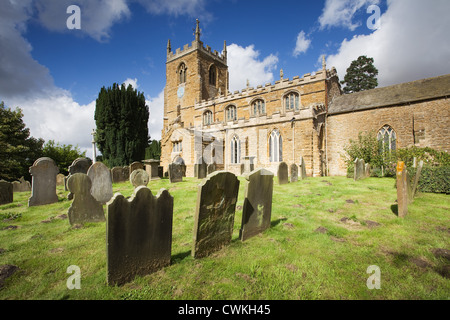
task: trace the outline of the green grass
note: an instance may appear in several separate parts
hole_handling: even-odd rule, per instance
[[[149,186],[155,196],[160,188],[166,188],[174,198],[172,261],[170,266],[150,275],[139,277],[122,287],[111,287],[106,284],[106,239],[105,223],[92,223],[80,228],[72,228],[68,221],[57,217],[67,213],[70,204],[63,189],[58,187],[59,202],[51,205],[27,208],[29,193],[14,193],[14,203],[0,206],[0,248],[5,249],[0,255],[0,265],[11,264],[20,268],[14,275],[6,280],[0,292],[0,299],[115,299],[260,299],[283,300],[308,299],[450,299],[450,280],[441,275],[441,271],[449,262],[433,255],[432,248],[449,248],[450,210],[449,196],[442,194],[418,194],[413,203],[409,205],[409,214],[401,220],[394,212],[396,196],[393,179],[370,178],[356,182],[344,177],[312,178],[282,186],[274,183],[271,229],[242,243],[238,238],[242,214],[240,209],[236,211],[233,237],[230,245],[208,257],[194,260],[190,254],[192,243],[198,179],[186,177],[182,183],[172,184],[166,179],[150,182]],[[377,265],[381,271],[381,289],[368,290],[366,283],[369,276],[366,272],[369,265]],[[69,290],[65,284],[71,275],[65,272],[72,264],[81,268],[81,290]],[[119,192],[128,198],[134,190],[129,183],[114,184],[114,192]],[[238,205],[242,206],[245,184],[241,177]],[[375,221],[380,225],[372,228],[366,220]],[[326,233],[314,232],[318,227],[326,228]]]

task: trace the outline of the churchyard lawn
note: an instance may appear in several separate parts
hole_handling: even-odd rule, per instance
[[[88,223],[81,227],[71,227],[67,218],[68,209],[71,204],[63,187],[57,186],[58,203],[28,208],[29,192],[14,193],[14,202],[0,206],[0,266],[13,265],[19,267],[12,276],[0,280],[0,300],[67,299],[169,299],[213,300],[218,299],[258,299],[281,300],[312,299],[385,299],[450,299],[450,288],[448,251],[436,249],[450,249],[450,195],[419,193],[408,207],[408,215],[404,218],[397,217],[395,180],[390,178],[369,178],[358,181],[343,177],[317,177],[281,185],[274,179],[271,227],[262,233],[243,242],[239,241],[245,185],[245,179],[239,176],[240,186],[231,244],[205,258],[195,259],[191,256],[195,210],[199,180],[195,178],[183,178],[182,182],[170,184],[169,179],[150,181],[148,186],[155,196],[162,187],[168,189],[174,200],[171,265],[150,275],[139,277],[122,286],[108,286],[106,282],[106,222]],[[80,270],[80,288],[70,290],[66,284],[73,273],[67,273],[68,266],[78,266]],[[119,192],[128,198],[133,192],[133,186],[128,182],[113,185],[114,193]],[[368,281],[373,284],[373,272],[367,272],[369,266],[378,266],[380,289],[369,289]]]

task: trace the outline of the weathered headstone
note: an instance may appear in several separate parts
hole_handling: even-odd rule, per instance
[[[183,172],[183,177],[186,177],[186,167],[184,159],[180,157],[177,157],[174,162],[174,163],[179,164],[180,164]]]
[[[205,257],[227,245],[231,242],[233,230],[235,211],[239,188],[239,180],[233,173],[222,171],[216,171],[209,176],[199,184],[194,225],[194,235],[192,253],[193,258]]]
[[[141,186],[136,188],[132,197],[128,199],[117,192],[107,205],[107,281],[109,285],[121,285],[132,280],[135,276],[149,274],[170,265],[171,257],[173,210],[173,198],[166,189],[161,189],[155,198],[148,187]]]
[[[281,162],[278,167],[277,174],[279,186],[280,185],[289,183],[288,171],[288,167],[286,163],[285,162]]]
[[[245,175],[249,174],[251,172],[254,170],[254,160],[255,156],[244,156],[243,159],[243,170],[242,174]]]
[[[194,166],[194,176],[198,178],[198,179],[202,179],[206,177],[207,175],[207,165],[203,158],[200,158]]]
[[[244,178],[246,178],[245,196],[242,215],[242,222],[239,237],[242,241],[246,240],[265,230],[270,227],[272,203],[273,185],[273,173],[265,169],[259,169],[252,172]]]
[[[59,173],[56,178],[56,185],[59,186],[64,186],[65,184],[65,175],[61,173]]]
[[[208,175],[214,172],[215,170],[216,172],[216,164],[214,163],[210,163],[212,164],[208,164],[207,167],[207,175]]]
[[[183,175],[182,168],[180,164],[172,163],[168,165],[169,179],[170,183],[174,183],[183,181]]]
[[[71,225],[80,224],[82,225],[88,222],[100,222],[105,221],[105,217],[102,204],[93,197],[91,193],[92,182],[88,175],[83,173],[77,173],[70,176],[67,182],[68,188],[73,195],[73,200],[71,205],[68,210],[69,221]]]
[[[112,198],[113,194],[112,182],[110,169],[104,164],[101,162],[96,162],[88,170],[87,174],[91,180],[92,184],[91,191],[92,196],[99,202],[102,204],[104,204]]]
[[[365,177],[370,177],[371,172],[371,168],[369,163],[366,163],[365,166]]]
[[[130,174],[128,165],[123,167],[113,167],[111,170],[112,183],[117,183],[124,182],[129,180],[129,174]]]
[[[421,173],[423,166],[423,160],[420,160],[414,179],[414,182],[412,190],[412,197],[413,199],[415,195],[417,190],[419,180],[420,180]]]
[[[297,182],[298,180],[298,167],[294,162],[290,167],[290,176],[291,182]]]
[[[31,191],[31,186],[30,182],[25,180],[24,177],[22,177],[18,180],[20,181],[16,181],[12,182],[13,188],[13,192],[27,192]]]
[[[160,180],[158,168],[160,164],[160,160],[156,160],[152,159],[150,160],[145,160],[143,161],[145,165],[145,170],[147,171],[150,180]]]
[[[302,180],[307,178],[306,172],[305,161],[304,163],[304,159],[301,155],[300,159],[299,170],[300,168],[299,173],[300,179],[302,179]]]
[[[147,172],[145,170],[141,169],[137,169],[133,171],[130,176],[130,181],[132,185],[136,188],[140,186],[147,186],[149,181],[149,176]]]
[[[58,168],[53,160],[47,157],[43,157],[36,160],[33,165],[29,170],[32,177],[32,192],[28,202],[28,206],[36,206],[49,204],[53,203],[58,202],[58,198],[56,192],[56,177],[59,172]]]
[[[397,194],[398,216],[401,217],[405,217],[408,211],[409,195],[410,191],[409,190],[409,179],[407,169],[403,161],[399,161],[397,164],[396,178],[397,190]]]
[[[129,170],[129,174],[131,177],[132,172],[138,169],[140,169],[144,170],[144,164],[140,162],[136,161],[131,164],[130,163]]]
[[[87,174],[87,172],[89,168],[92,164],[92,160],[85,158],[80,157],[80,158],[75,159],[71,165],[68,169],[69,173],[66,179],[66,184],[67,184],[68,180],[69,179],[71,175],[73,175],[77,173],[82,173]],[[73,196],[73,194],[69,192],[68,196],[66,197],[70,200],[72,200]],[[68,190],[67,185],[66,186]]]
[[[11,203],[13,202],[13,184],[4,180],[0,180],[0,205]]]
[[[355,181],[358,180],[365,178],[365,164],[363,159],[360,159],[356,158],[354,162],[354,179]]]

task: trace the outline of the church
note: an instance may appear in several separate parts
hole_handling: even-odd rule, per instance
[[[240,176],[245,162],[254,168],[266,168],[276,175],[279,162],[300,164],[303,159],[308,176],[346,175],[344,148],[350,139],[357,139],[359,132],[374,130],[390,149],[402,148],[414,145],[422,147],[428,147],[449,152],[450,104],[448,98],[450,94],[450,74],[351,94],[343,94],[335,68],[327,69],[324,57],[321,70],[287,79],[280,70],[280,80],[255,87],[248,86],[239,91],[230,92],[226,41],[221,54],[200,41],[201,31],[197,20],[194,42],[172,51],[170,39],[167,44],[166,83],[164,91],[164,123],[161,137],[161,165],[166,173],[169,164],[174,162],[186,165],[186,177],[195,177],[195,165],[201,163],[214,164],[215,170],[226,170]]]

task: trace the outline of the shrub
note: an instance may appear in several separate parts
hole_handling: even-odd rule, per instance
[[[423,167],[421,172],[421,176],[418,183],[417,190],[422,192],[435,193],[443,193],[450,194],[450,166],[442,166],[440,167]],[[415,168],[408,168],[411,177],[415,176],[417,169]]]

